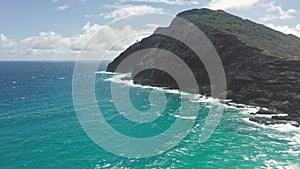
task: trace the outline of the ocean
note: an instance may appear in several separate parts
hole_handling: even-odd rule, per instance
[[[153,156],[144,158],[132,158],[116,155],[95,143],[85,131],[78,119],[73,102],[72,91],[72,79],[75,62],[19,62],[0,62],[0,168],[6,169],[19,168],[28,168],[32,169],[41,168],[140,168],[261,168],[300,168],[300,129],[289,125],[283,125],[265,126],[250,122],[248,118],[253,108],[241,109],[224,105],[222,117],[216,129],[209,139],[204,142],[199,141],[203,125],[210,109],[216,105],[214,99],[208,98],[197,99],[191,95],[186,94],[183,98],[178,91],[173,91],[157,88],[134,85],[130,82],[120,80],[120,75],[104,72],[107,62],[100,65],[97,72],[80,75],[95,78],[95,94],[98,107],[106,121],[116,131],[129,137],[140,138],[150,138],[164,132],[170,128],[176,119],[180,118],[184,121],[195,120],[187,135],[177,144],[172,148]],[[149,100],[149,95],[154,89],[160,92],[154,98],[158,100],[163,96],[167,100],[165,110],[159,114],[159,118],[150,124],[144,123],[135,123],[123,117],[123,112],[119,112],[114,103],[111,93],[111,83],[123,89],[129,88],[129,94],[132,106],[141,112],[146,111],[152,106]],[[199,106],[198,114],[194,117],[187,117],[176,114],[176,110],[181,108],[182,102]],[[111,132],[98,129],[98,134],[109,140]],[[129,150],[144,148],[133,145],[124,148]],[[88,113],[90,104],[81,105]],[[120,98],[127,93],[119,92]]]

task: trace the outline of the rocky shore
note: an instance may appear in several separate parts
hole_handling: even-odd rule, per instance
[[[259,123],[268,125],[275,124],[289,123],[299,127],[300,121],[300,62],[299,58],[300,54],[300,39],[292,35],[286,35],[259,24],[234,16],[223,11],[216,11],[205,9],[196,9],[183,12],[177,15],[193,23],[205,33],[214,46],[220,57],[225,71],[227,87],[227,99],[231,99],[233,102],[268,108],[259,110],[256,114],[269,114],[271,118],[256,116],[251,117],[250,120]],[[191,69],[196,78],[200,94],[210,95],[211,91],[211,85],[205,68],[194,52],[182,43],[175,39],[161,35],[155,34],[156,33],[132,45],[122,53],[112,62],[108,66],[107,71],[115,72],[118,65],[127,57],[131,54],[142,49],[155,48],[163,49],[172,52],[183,60]],[[171,76],[164,72],[156,69],[149,69],[135,74],[134,72],[141,69],[151,62],[157,62],[158,60],[145,54],[141,58],[138,62],[128,66],[128,69],[123,69],[123,73],[134,73],[133,82],[144,85],[150,85],[177,89],[178,86],[176,82]],[[175,26],[171,23],[170,27]]]

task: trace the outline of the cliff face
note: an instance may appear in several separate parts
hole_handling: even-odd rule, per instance
[[[227,98],[233,100],[234,102],[265,107],[289,114],[285,117],[274,116],[270,119],[252,118],[252,120],[262,123],[271,124],[271,121],[276,123],[288,120],[297,121],[300,125],[300,60],[296,60],[300,57],[300,39],[291,35],[286,35],[250,21],[229,14],[222,11],[213,11],[206,9],[189,10],[177,15],[193,23],[202,30],[212,43],[218,52],[225,71],[227,83]],[[114,72],[119,64],[127,57],[131,54],[142,49],[155,48],[163,49],[172,52],[183,60],[191,69],[197,81],[199,90],[201,94],[210,95],[211,89],[210,82],[205,67],[193,51],[179,41],[156,33],[131,46],[121,54],[108,66],[107,71]],[[146,70],[136,74],[136,72],[144,67],[151,62],[158,62],[159,52],[155,57],[145,54],[127,67],[120,71],[126,73],[131,72],[135,76],[131,78],[136,83],[144,85],[149,85],[173,88],[178,88],[177,84],[174,79],[164,72],[156,69]],[[175,26],[171,23],[170,27]],[[283,56],[284,52],[287,55]],[[166,62],[172,62],[171,60]]]

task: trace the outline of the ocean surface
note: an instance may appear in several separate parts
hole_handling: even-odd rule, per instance
[[[238,109],[234,107],[224,106],[223,114],[220,123],[210,138],[204,143],[199,141],[202,127],[209,110],[215,104],[213,99],[208,98],[196,100],[192,97],[185,97],[184,103],[199,104],[200,108],[197,117],[186,118],[174,114],[175,110],[180,109],[182,96],[177,92],[148,87],[142,87],[120,80],[117,75],[104,72],[106,65],[100,65],[97,73],[81,74],[96,79],[95,92],[98,106],[106,120],[117,131],[130,137],[145,138],[154,136],[167,130],[177,117],[186,120],[196,120],[188,135],[173,148],[156,156],[145,158],[128,158],[119,156],[107,151],[92,141],[81,126],[74,108],[72,96],[72,79],[75,62],[0,62],[0,169],[27,168],[33,169],[42,168],[65,168],[183,168],[300,168],[300,129],[289,125],[262,126],[248,121],[249,113],[252,109]],[[153,89],[166,93],[167,101],[167,107],[161,118],[152,125],[140,125],[124,119],[116,109],[110,92],[111,83],[125,87],[129,85],[131,103],[138,111],[146,111],[151,105],[148,99],[149,94]],[[98,131],[105,137],[109,137],[106,131]],[[83,105],[88,111],[89,105]],[[157,95],[157,99],[164,96]],[[129,149],[134,148],[130,145]]]

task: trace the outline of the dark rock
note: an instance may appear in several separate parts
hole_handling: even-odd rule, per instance
[[[287,121],[281,121],[265,117],[250,117],[249,120],[260,124],[270,125],[279,124],[286,124],[289,122]]]
[[[259,109],[259,111],[254,114],[257,114],[270,115],[284,113],[282,112],[281,112],[274,110],[263,109]]]
[[[273,116],[272,118],[262,117],[250,117],[249,120],[257,123],[266,125],[283,124],[290,124],[296,127],[299,127],[300,122],[293,120],[295,119],[290,118],[287,116]]]
[[[283,121],[289,121],[287,122],[297,127],[299,127],[300,123],[300,117],[285,116],[272,116],[271,119]]]

